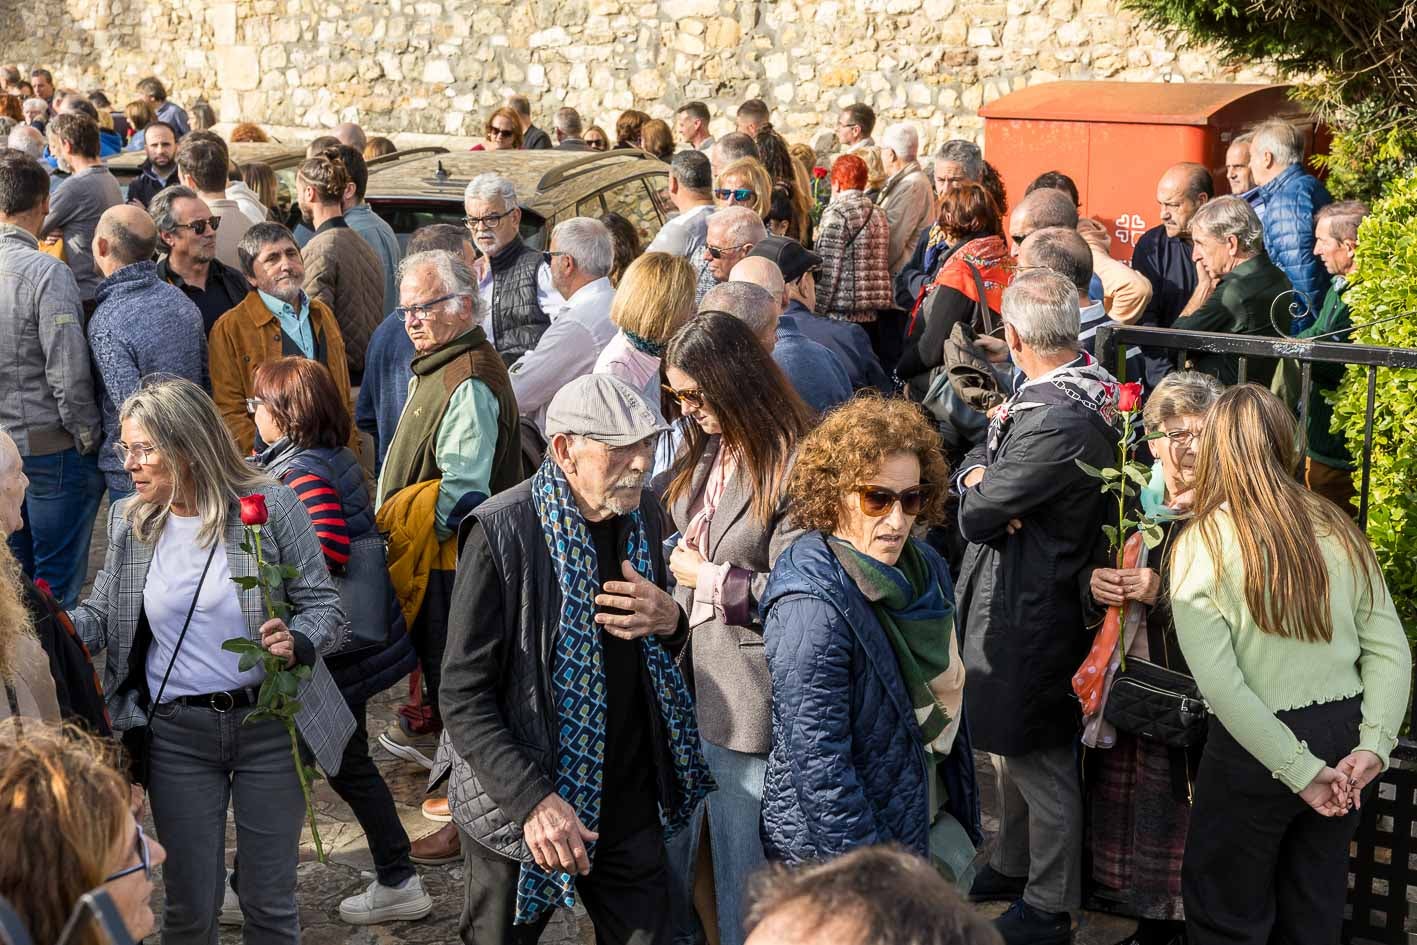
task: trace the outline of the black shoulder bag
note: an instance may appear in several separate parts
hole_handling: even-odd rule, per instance
[[[192,617],[217,547],[222,543],[218,541],[213,543],[192,598],[177,641],[157,693],[150,701],[146,711],[143,725],[123,732],[122,740],[129,759],[129,779],[147,789],[150,777],[151,722],[156,709],[160,702],[172,670],[188,631]]]
[[[1129,656],[1115,675],[1103,714],[1105,719],[1119,730],[1175,748],[1191,748],[1203,743],[1206,734],[1209,711],[1194,679],[1188,675],[1151,661]],[[1153,655],[1166,653],[1160,631],[1148,620],[1148,644]]]

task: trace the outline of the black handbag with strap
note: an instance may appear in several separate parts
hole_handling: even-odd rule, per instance
[[[1208,725],[1209,709],[1194,679],[1187,674],[1150,660],[1129,656],[1115,674],[1103,713],[1104,719],[1119,730],[1178,749],[1194,748],[1204,742]],[[1147,619],[1149,652],[1164,659],[1167,649],[1159,627],[1160,620]]]

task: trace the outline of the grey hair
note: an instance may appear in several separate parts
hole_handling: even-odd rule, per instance
[[[197,539],[200,546],[209,547],[222,536],[231,506],[244,496],[265,491],[276,482],[243,460],[212,398],[197,384],[181,378],[167,378],[141,387],[127,398],[120,410],[120,421],[132,420],[142,427],[176,487],[189,489],[201,523]],[[165,504],[149,503],[136,494],[125,509],[134,537],[148,546],[156,541],[171,511],[171,496]]]
[[[1093,261],[1089,245],[1075,229],[1064,227],[1047,227],[1034,231],[1025,239],[1020,249],[1020,261],[1027,260],[1026,265],[1045,268],[1063,275],[1073,283],[1078,291],[1088,291],[1093,275]]]
[[[1047,354],[1078,349],[1081,329],[1078,290],[1070,279],[1052,270],[1037,269],[1021,272],[1004,292],[1000,311],[1003,320],[1014,328],[1023,342],[1040,354]]]
[[[723,235],[732,245],[755,244],[766,238],[767,232],[761,217],[748,207],[735,205],[715,211],[709,216],[708,225],[722,228]]]
[[[1252,132],[1252,152],[1257,151],[1271,153],[1281,168],[1300,163],[1304,154],[1304,144],[1302,135],[1295,126],[1284,120],[1272,119],[1257,126]]]
[[[774,327],[780,311],[777,301],[770,292],[758,285],[743,281],[729,281],[715,286],[706,293],[700,305],[700,312],[721,311],[731,315],[744,323],[754,335],[764,335]]]
[[[551,236],[551,242],[560,251],[565,252],[573,258],[578,268],[597,278],[608,275],[613,265],[614,250],[612,237],[608,228],[597,219],[586,217],[575,217],[562,222],[555,227]]]
[[[1221,240],[1234,235],[1241,250],[1251,254],[1259,252],[1263,245],[1263,225],[1249,203],[1241,198],[1233,195],[1215,198],[1208,201],[1197,210],[1190,222],[1191,233],[1201,232],[1213,239]]]
[[[1254,132],[1246,132],[1239,135],[1232,140],[1231,144],[1243,144],[1247,146],[1251,144],[1254,138]]]
[[[583,132],[583,124],[581,116],[576,109],[569,107],[562,107],[555,112],[553,119],[553,129],[569,137],[580,138]]]
[[[975,143],[962,139],[952,139],[944,143],[936,154],[935,159],[959,164],[968,178],[977,182],[982,178],[984,162],[981,149]]]
[[[158,233],[173,233],[177,228],[177,222],[174,215],[173,206],[176,201],[182,199],[200,199],[199,195],[191,188],[181,185],[172,185],[161,190],[151,199],[148,209]]]
[[[1143,412],[1143,418],[1146,429],[1150,432],[1157,432],[1163,423],[1184,416],[1195,416],[1204,414],[1223,392],[1223,385],[1213,376],[1194,371],[1177,371],[1166,376],[1156,387],[1147,399]]]
[[[916,159],[918,155],[919,143],[918,133],[914,125],[902,122],[892,124],[886,128],[882,135],[880,145],[884,148],[888,148],[895,153],[900,160],[908,162]]]
[[[7,139],[8,147],[20,151],[37,160],[42,158],[46,145],[43,135],[36,128],[27,125],[19,125],[12,129]]]
[[[1361,221],[1371,212],[1367,204],[1357,200],[1347,200],[1329,204],[1320,209],[1315,216],[1315,225],[1326,220],[1330,220],[1330,231],[1332,238],[1341,241],[1356,242]]]
[[[398,264],[397,281],[401,284],[409,274],[430,267],[436,274],[445,294],[456,294],[471,299],[472,321],[477,322],[480,316],[481,301],[478,290],[478,279],[461,254],[442,250],[429,250],[408,255]]]
[[[511,180],[493,173],[484,173],[472,179],[468,184],[464,193],[464,201],[476,199],[489,201],[499,200],[508,211],[518,206],[515,186]]]
[[[47,113],[50,105],[45,100],[36,96],[25,100],[22,104],[22,111],[26,109],[35,110],[42,110]]]

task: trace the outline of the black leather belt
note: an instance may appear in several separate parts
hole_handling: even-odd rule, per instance
[[[225,712],[255,706],[258,696],[258,690],[253,688],[244,688],[237,690],[175,697],[172,701],[186,706],[210,709],[219,712]]]

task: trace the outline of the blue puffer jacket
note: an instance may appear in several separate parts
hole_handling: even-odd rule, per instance
[[[865,845],[896,842],[925,857],[928,853],[930,820],[924,753],[920,733],[893,648],[868,602],[839,563],[820,532],[808,532],[787,549],[776,562],[762,601],[766,655],[772,683],[772,744],[766,772],[762,812],[762,835],[768,857],[792,863],[835,856]],[[978,845],[980,841],[978,799],[967,722],[963,719],[951,753],[941,766],[950,811]],[[931,563],[947,597],[954,598],[946,563],[929,547],[916,544]]]
[[[1322,183],[1295,164],[1287,168],[1278,176],[1246,196],[1264,224],[1264,246],[1271,260],[1284,271],[1293,286],[1307,303],[1308,314],[1294,320],[1293,328],[1296,332],[1311,323],[1328,289],[1330,277],[1321,260],[1314,256],[1315,234],[1315,214],[1333,200]]]

